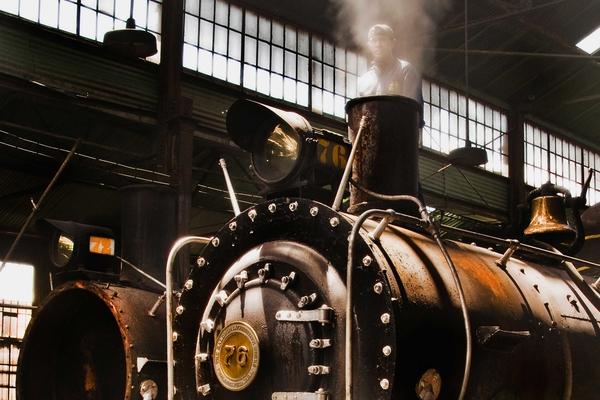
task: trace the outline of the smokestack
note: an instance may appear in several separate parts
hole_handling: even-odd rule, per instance
[[[177,236],[176,229],[176,193],[172,188],[160,185],[143,184],[127,186],[121,189],[121,238],[122,258],[137,266],[160,281],[164,282],[165,267],[169,250]],[[122,269],[121,279],[134,283],[143,287],[148,281],[125,265]]]
[[[411,98],[400,96],[370,96],[353,99],[345,105],[348,116],[348,131],[350,139],[354,140],[362,116],[367,116],[352,168],[352,180],[368,190],[389,195],[407,195],[418,196],[418,142],[421,117],[419,103]],[[351,184],[349,213],[358,213],[371,208],[393,209],[399,212],[414,214],[416,211],[415,205],[405,202],[378,201]]]

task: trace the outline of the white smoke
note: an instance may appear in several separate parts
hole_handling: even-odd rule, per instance
[[[338,40],[347,43],[349,34],[354,45],[359,46],[363,54],[368,57],[366,48],[368,28],[376,24],[387,24],[394,30],[397,40],[397,56],[413,64],[419,71],[424,72],[431,51],[427,49],[435,46],[435,34],[438,23],[450,6],[450,0],[334,0],[333,4],[338,20]]]

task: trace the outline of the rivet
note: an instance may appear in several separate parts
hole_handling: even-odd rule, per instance
[[[390,321],[390,314],[388,313],[383,313],[380,318],[382,323],[384,324],[388,324]]]
[[[173,332],[172,335],[172,341],[175,342],[178,340],[178,336],[179,336],[177,332]]]
[[[318,207],[314,206],[316,207],[311,207],[309,211],[311,216],[315,217],[316,216],[317,216],[319,211]]]
[[[372,262],[372,258],[368,255],[366,255],[362,260],[363,265],[365,266],[369,266]]]
[[[220,304],[218,305],[222,306],[227,302],[228,296],[227,292],[223,290],[222,290],[216,295],[215,296],[215,300]]]
[[[232,222],[228,225],[228,226],[231,231],[235,231],[237,227],[237,223],[234,221]]]
[[[198,267],[204,267],[206,265],[206,261],[204,257],[198,257],[196,261]]]
[[[329,221],[331,226],[334,227],[338,226],[339,224],[339,219],[336,217],[332,217]]]
[[[216,237],[211,240],[211,242],[212,246],[216,248],[217,247],[219,246],[220,242],[219,238],[217,237]]]
[[[214,327],[214,323],[211,319],[207,319],[201,322],[201,326],[206,332],[211,333]]]
[[[193,287],[193,280],[190,279],[185,282],[184,286],[186,290],[191,290]]]
[[[380,282],[376,282],[373,287],[373,291],[377,294],[381,294],[383,291],[383,284]]]
[[[389,380],[384,378],[385,379],[381,379],[380,384],[381,388],[384,390],[390,389],[389,388]]]
[[[181,305],[180,305],[176,307],[176,312],[179,316],[180,315],[184,312],[184,307]]]
[[[391,354],[392,350],[392,348],[388,345],[387,345],[382,348],[382,353],[387,357]]]
[[[274,203],[272,203],[268,205],[268,208],[269,212],[274,213],[275,213],[275,212],[277,208],[276,204]]]
[[[298,206],[298,202],[293,202],[289,204],[289,210],[293,212],[297,210]]]
[[[252,209],[248,211],[248,216],[253,223],[257,215],[257,213],[255,209]]]

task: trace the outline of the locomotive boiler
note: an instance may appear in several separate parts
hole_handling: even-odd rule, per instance
[[[148,378],[132,364],[138,342],[145,349],[162,345],[145,339],[159,328],[124,324],[119,307],[109,306],[91,328],[66,333],[56,324],[46,324],[48,334],[32,325],[26,338],[18,387],[21,400],[40,399],[160,399],[271,400],[524,399],[597,399],[596,381],[600,378],[600,325],[600,294],[570,263],[575,260],[544,244],[530,244],[437,225],[429,216],[418,192],[417,153],[420,108],[414,100],[396,97],[372,97],[353,100],[348,106],[350,135],[354,144],[352,151],[340,137],[314,128],[301,116],[242,100],[234,104],[227,115],[229,133],[240,146],[251,152],[256,175],[274,188],[266,201],[237,214],[209,239],[186,237],[177,242],[167,263],[168,272],[177,250],[187,243],[202,241],[206,243],[175,296],[167,296],[166,352],[151,356],[165,362],[154,382],[158,391],[139,394],[141,380]],[[319,199],[292,196],[308,192],[301,187],[281,189],[290,176],[321,185],[340,176],[352,186],[348,212],[341,211],[341,198],[319,194]],[[68,388],[59,393],[50,381],[33,390],[35,379],[57,367],[33,358],[26,366],[27,354],[48,355],[58,339],[77,343],[76,351],[66,352],[61,384]],[[95,337],[97,361],[87,376],[86,357],[90,335]],[[69,307],[42,307],[37,321],[51,320],[56,314],[69,312]],[[83,289],[104,300],[110,289],[88,282]],[[68,396],[69,376],[79,376],[77,394]],[[94,391],[86,391],[86,376],[97,377]],[[342,154],[353,168],[343,172]],[[115,382],[124,389],[117,393],[108,388]],[[337,163],[326,155],[336,147]],[[127,305],[133,296],[116,296]],[[167,293],[171,293],[170,278],[167,274]],[[246,111],[250,119],[238,118]]]

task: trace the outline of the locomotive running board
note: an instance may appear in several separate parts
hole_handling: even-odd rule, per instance
[[[324,389],[320,389],[316,392],[273,392],[271,399],[274,400],[329,400],[329,395]]]

